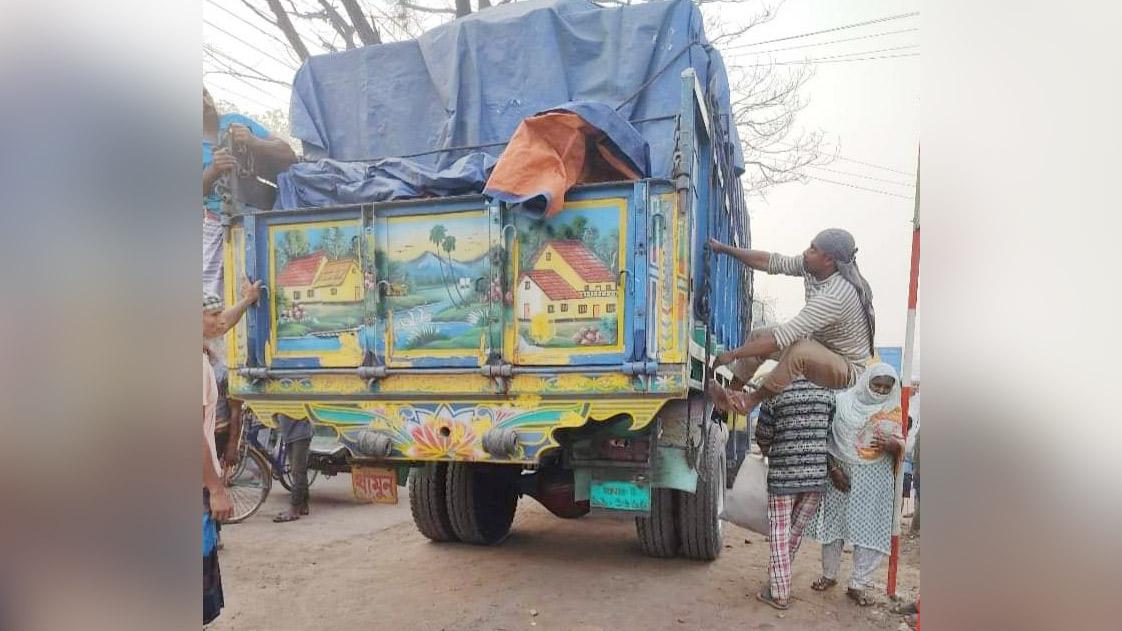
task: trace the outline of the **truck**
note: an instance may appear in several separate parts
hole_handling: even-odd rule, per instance
[[[498,158],[520,119],[566,100],[592,99],[611,104],[634,125],[650,147],[651,171],[635,179],[574,185],[566,191],[561,211],[548,217],[475,191],[375,199],[342,195],[312,206],[284,205],[262,210],[242,206],[226,216],[226,299],[232,300],[241,277],[264,280],[267,292],[229,336],[230,391],[263,423],[272,427],[280,415],[312,421],[318,435],[335,439],[339,470],[350,470],[356,494],[374,501],[393,502],[406,490],[416,528],[432,541],[495,545],[507,538],[520,500],[531,497],[560,518],[573,519],[595,511],[633,518],[641,550],[650,556],[713,560],[721,553],[721,505],[747,447],[746,418],[714,410],[704,394],[713,353],[741,344],[751,329],[751,273],[707,252],[710,237],[748,248],[751,228],[739,178],[743,169],[724,67],[717,52],[706,44],[699,11],[687,0],[608,8],[577,0],[502,5],[438,28],[419,39],[310,58],[294,77],[293,130],[304,144],[305,168],[425,159],[436,169],[473,150]],[[538,72],[559,74],[561,95],[535,88]],[[526,54],[499,54],[523,41]],[[409,87],[418,75],[428,88]]]

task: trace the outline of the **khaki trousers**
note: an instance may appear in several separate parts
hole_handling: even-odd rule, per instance
[[[813,339],[803,339],[795,342],[782,351],[763,357],[752,357],[737,359],[728,366],[739,381],[748,383],[762,364],[770,358],[779,363],[763,380],[762,387],[771,396],[782,392],[794,381],[801,377],[827,389],[842,389],[850,387],[855,383],[856,375],[844,358]],[[773,326],[755,330],[749,337],[748,341],[767,335],[773,335]]]

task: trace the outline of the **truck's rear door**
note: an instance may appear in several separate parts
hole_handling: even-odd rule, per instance
[[[636,343],[645,343],[645,336],[636,340],[636,321],[643,318],[645,253],[645,230],[631,230],[634,225],[645,226],[644,193],[631,183],[582,187],[569,192],[564,208],[551,218],[525,211],[509,211],[508,222],[515,227],[505,235],[510,253],[507,276],[512,281],[504,317],[504,357],[516,366],[619,366],[632,357]]]

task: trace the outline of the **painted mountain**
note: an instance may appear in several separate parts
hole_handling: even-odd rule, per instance
[[[463,262],[453,259],[449,262],[446,258],[440,258],[432,252],[427,252],[414,259],[400,264],[400,271],[409,277],[412,283],[422,286],[429,286],[442,284],[446,280],[465,278],[475,279],[487,274],[488,257],[484,255],[472,261]]]

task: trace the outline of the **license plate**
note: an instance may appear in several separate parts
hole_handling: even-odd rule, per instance
[[[619,510],[649,513],[651,505],[651,489],[648,481],[598,480],[593,479],[591,484],[590,495],[590,503],[592,507]]]
[[[363,502],[368,502],[388,504],[398,504],[398,490],[396,476],[396,470],[391,468],[371,467],[357,467],[352,467],[351,477],[353,493],[356,499]]]

